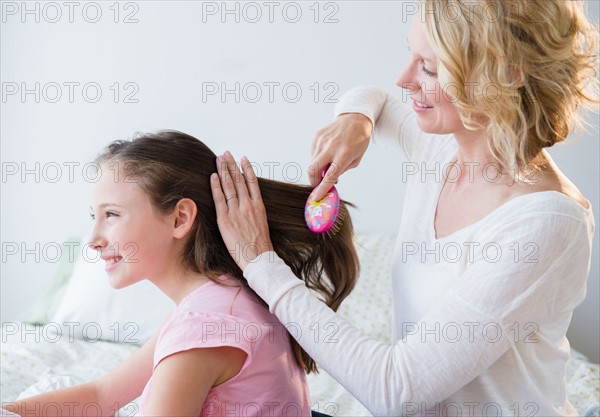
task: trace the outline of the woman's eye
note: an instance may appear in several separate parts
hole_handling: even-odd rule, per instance
[[[428,76],[433,77],[437,76],[437,73],[432,72],[426,69],[424,65],[424,63],[423,62],[421,68],[424,73]]]
[[[95,215],[92,213],[90,213],[90,217],[93,221],[95,219]]]

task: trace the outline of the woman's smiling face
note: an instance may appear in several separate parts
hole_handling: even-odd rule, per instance
[[[408,45],[411,55],[409,63],[405,69],[399,76],[396,82],[398,86],[407,90],[412,100],[413,108],[417,116],[417,122],[422,132],[437,134],[450,134],[465,130],[457,108],[453,103],[453,99],[446,94],[446,90],[438,80],[438,60],[426,37],[425,26],[418,13],[413,19],[408,36]]]

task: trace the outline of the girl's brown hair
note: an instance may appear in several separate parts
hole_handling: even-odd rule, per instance
[[[130,141],[120,140],[112,142],[96,160],[97,164],[118,162],[118,167],[128,178],[135,179],[140,187],[148,194],[155,207],[162,213],[170,213],[181,198],[189,198],[195,202],[198,212],[188,241],[182,254],[182,262],[192,270],[205,275],[214,282],[220,275],[230,274],[245,282],[242,272],[235,262],[224,243],[217,225],[216,212],[210,185],[210,174],[217,172],[216,155],[201,141],[189,135],[176,131],[163,131],[139,136]],[[353,234],[350,216],[344,206],[344,220],[339,231],[330,238],[312,233],[307,227],[304,220],[304,205],[313,187],[257,178],[266,210],[270,235],[275,250],[296,275],[305,282],[307,287],[317,292],[326,304],[335,311],[352,290],[356,282],[359,270],[359,264],[353,240]],[[316,363],[300,346],[296,341],[290,338],[296,358],[300,366],[308,372],[317,371]]]

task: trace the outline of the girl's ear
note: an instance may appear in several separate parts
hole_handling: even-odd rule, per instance
[[[195,220],[197,212],[197,207],[194,201],[188,198],[182,198],[176,205],[173,211],[174,222],[173,225],[173,237],[180,239],[185,237],[191,229]]]

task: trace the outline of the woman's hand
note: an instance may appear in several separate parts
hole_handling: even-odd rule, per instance
[[[230,253],[238,265],[243,271],[249,263],[263,253],[274,250],[269,234],[265,207],[261,197],[258,180],[248,159],[242,156],[241,163],[243,174],[239,170],[233,157],[228,151],[225,154],[217,157],[217,164],[218,174],[211,174],[211,187],[216,209],[218,226],[224,241]]]
[[[312,160],[309,170],[309,182],[314,186],[321,181],[321,172],[327,164],[332,163],[320,185],[315,188],[313,199],[320,200],[337,181],[341,174],[350,169],[358,166],[368,146],[373,130],[373,126],[369,118],[359,113],[346,113],[338,116],[333,123],[316,132],[312,142]]]

